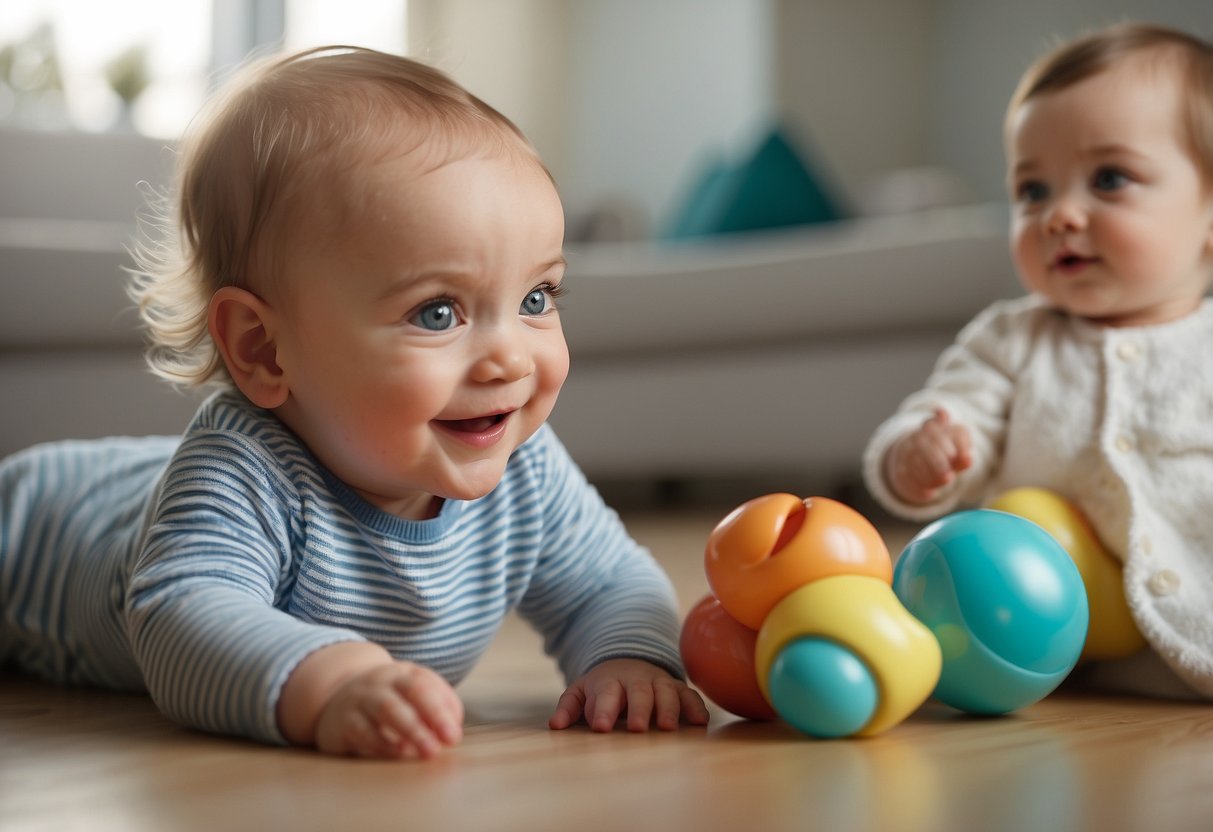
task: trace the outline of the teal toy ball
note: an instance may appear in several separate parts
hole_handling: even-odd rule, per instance
[[[937,636],[943,656],[942,673],[933,695],[938,700],[965,711],[982,714],[1004,714],[1042,699],[1056,688],[1075,666],[1085,641],[1089,617],[1086,593],[1078,569],[1064,549],[1044,529],[1018,516],[998,511],[983,509],[950,514],[927,526],[909,542],[894,567],[893,590],[905,607]]]
[[[805,637],[791,642],[778,652],[769,672],[768,687],[771,703],[777,713],[792,726],[809,735],[821,738],[836,738],[854,734],[870,722],[879,702],[879,689],[866,664],[845,647],[829,639]]]

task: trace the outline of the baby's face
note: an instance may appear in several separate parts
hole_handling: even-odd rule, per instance
[[[289,258],[281,296],[273,304],[281,322],[277,359],[290,387],[289,400],[277,412],[324,464],[371,503],[400,516],[418,518],[433,513],[433,496],[475,500],[497,486],[511,453],[546,421],[568,371],[569,358],[554,300],[564,275],[562,206],[548,176],[533,159],[501,154],[457,159],[427,172],[406,157],[363,166],[348,193],[343,233],[336,235],[317,220],[296,230],[309,241],[306,252]]]
[[[1139,57],[1059,91],[1042,94],[1026,102],[1009,122],[1008,167],[1012,206],[1011,249],[1023,284],[1070,313],[1113,326],[1146,325],[1174,320],[1195,310],[1208,286],[1213,268],[1213,199],[1185,141],[1181,112],[1183,90],[1173,70],[1165,65],[1143,64]]]

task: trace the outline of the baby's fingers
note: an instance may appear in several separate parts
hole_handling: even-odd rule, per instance
[[[913,457],[910,471],[913,482],[919,489],[936,489],[947,484],[950,480],[953,472],[948,450],[937,445],[923,449]]]
[[[382,702],[368,715],[368,719],[374,724],[383,743],[394,750],[393,756],[404,756],[409,748],[415,749],[418,756],[426,759],[436,756],[441,750],[443,743],[438,735],[409,702],[395,697],[391,697]]]
[[[586,715],[586,720],[592,730],[596,732],[611,732],[624,707],[624,688],[617,680],[606,685],[596,696],[592,694],[588,697],[585,711]]]
[[[962,426],[957,425],[951,427],[949,432],[953,445],[953,451],[951,462],[953,469],[958,472],[969,468],[972,464],[972,444],[969,432]]]
[[[554,730],[563,730],[576,722],[581,718],[585,705],[585,695],[579,686],[572,686],[563,692],[559,699],[555,710],[549,720],[549,727]]]
[[[403,741],[399,735],[389,729],[385,729],[373,715],[361,709],[354,708],[339,715],[334,714],[317,733],[316,743],[318,748],[326,753],[375,758],[420,757],[419,750]]]
[[[413,735],[434,737],[443,744],[452,745],[460,741],[462,737],[463,705],[449,684],[435,674],[424,672],[414,677],[398,681],[395,687],[402,700],[396,700],[403,708],[391,711],[395,717],[405,720],[405,724],[400,725],[389,723],[406,737]]]
[[[700,694],[686,685],[678,685],[678,696],[682,717],[689,724],[698,726],[707,725],[709,721],[709,712]],[[661,712],[658,716],[658,727],[663,727],[661,720]]]
[[[627,715],[627,730],[634,732],[644,732],[648,730],[654,709],[655,699],[654,685],[646,680],[634,682],[628,687],[626,707]]]
[[[663,731],[677,730],[681,718],[691,725],[706,725],[709,718],[707,709],[700,695],[680,681],[670,678],[656,678],[653,683],[653,691],[655,696],[654,719],[656,727]],[[629,702],[629,716],[631,712],[631,702]]]
[[[350,714],[343,732],[342,750],[348,754],[363,757],[390,757],[399,755],[398,743],[384,736],[377,725],[365,714],[357,711]]]

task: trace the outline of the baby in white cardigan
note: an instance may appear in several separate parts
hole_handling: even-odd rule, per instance
[[[864,476],[870,490],[890,511],[914,520],[931,519],[1022,485],[1053,489],[1080,507],[1109,551],[1124,563],[1125,594],[1138,627],[1153,649],[1102,671],[1120,687],[1162,695],[1213,696],[1213,304],[1204,298],[1213,280],[1213,44],[1160,26],[1118,25],[1067,44],[1030,67],[1011,100],[1005,124],[1013,259],[1029,297],[996,303],[970,323],[940,358],[924,389],[911,395],[875,433],[864,456]]]

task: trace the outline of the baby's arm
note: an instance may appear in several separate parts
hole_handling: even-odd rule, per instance
[[[526,446],[536,479],[535,490],[545,496],[544,512],[545,536],[540,557],[517,611],[545,636],[544,651],[558,659],[567,684],[548,723],[558,731],[584,718],[594,731],[611,731],[625,710],[629,730],[646,731],[654,723],[660,730],[674,730],[682,719],[691,724],[705,724],[708,715],[702,699],[683,682],[678,646],[680,628],[677,602],[668,577],[648,552],[630,537],[619,518],[588,483],[548,428]]]
[[[439,675],[421,665],[393,660],[384,648],[367,642],[338,642],[315,651],[296,667],[282,688],[276,712],[280,730],[287,740],[297,745],[314,746],[324,753],[369,757],[408,758],[435,756],[443,747],[457,744],[462,736],[463,705],[450,685]]]
[[[578,679],[564,691],[549,722],[549,727],[556,730],[565,729],[583,717],[594,732],[611,732],[622,713],[626,712],[628,731],[645,732],[654,723],[659,730],[676,730],[682,717],[690,725],[707,725],[709,714],[699,694],[661,668],[642,660],[623,658],[604,661]]]
[[[920,522],[934,519],[961,506],[980,502],[1001,471],[1011,416],[1022,373],[1029,366],[1042,330],[1055,324],[1054,314],[1036,297],[993,303],[972,320],[938,359],[924,387],[906,397],[893,415],[878,426],[869,440],[862,456],[862,474],[869,491],[885,509],[903,518]]]
[[[304,621],[273,605],[282,577],[290,574],[293,545],[290,507],[296,500],[286,479],[264,463],[258,447],[232,435],[205,433],[186,438],[166,475],[161,499],[130,580],[126,614],[132,649],[158,707],[172,719],[203,730],[312,746],[329,753],[388,757],[427,756],[461,739],[462,706],[447,682],[425,668],[393,660],[383,647],[365,642],[356,631]]]
[[[937,408],[931,417],[915,430],[895,441],[887,450],[882,467],[883,475],[887,486],[899,500],[912,504],[923,504],[931,502],[942,488],[952,483],[958,473],[969,468],[973,461],[970,435],[965,426],[953,423],[946,409]]]

